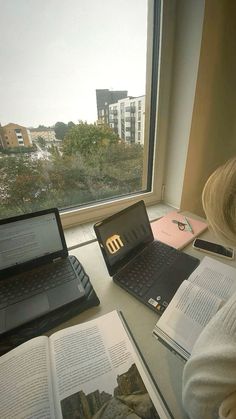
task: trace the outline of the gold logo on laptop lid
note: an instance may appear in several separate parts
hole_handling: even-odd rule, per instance
[[[106,241],[106,246],[110,254],[113,254],[119,251],[121,247],[124,247],[124,245],[119,235],[115,234],[115,235],[109,237]]]

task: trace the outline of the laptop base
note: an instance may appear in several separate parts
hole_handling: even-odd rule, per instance
[[[1,299],[0,310],[0,335],[17,327],[71,302],[84,298],[85,293],[80,280],[72,264],[69,255],[66,258],[52,264],[47,264],[27,272],[22,273],[11,278],[3,280],[0,284]]]
[[[85,297],[81,300],[70,303],[52,312],[44,314],[43,316],[13,330],[4,334],[1,337],[0,356],[17,346],[32,338],[43,334],[54,328],[62,323],[67,321],[73,317],[92,307],[98,306],[100,302],[99,298],[94,290],[89,278],[81,264],[75,256],[70,256],[74,267],[78,274],[85,291]]]
[[[162,314],[180,285],[194,270],[199,264],[199,260],[196,258],[161,243],[161,247],[159,250],[159,242],[153,241],[145,251],[135,258],[133,260],[132,265],[131,263],[112,278],[115,283],[127,291],[140,301],[156,312]],[[155,267],[155,259],[158,260],[159,256],[159,252],[163,246],[169,253],[168,259],[161,269],[157,264]],[[154,262],[152,263],[150,259],[145,260],[149,252],[151,255],[151,260],[154,256]],[[145,263],[145,270],[143,262]]]

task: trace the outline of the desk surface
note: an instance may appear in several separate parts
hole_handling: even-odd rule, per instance
[[[115,309],[121,310],[146,361],[152,373],[170,408],[175,419],[182,419],[187,418],[182,409],[181,398],[182,387],[181,386],[184,362],[161,344],[152,335],[152,330],[159,317],[158,314],[152,311],[114,283],[108,273],[97,242],[94,242],[72,251],[71,254],[75,255],[83,265],[100,300],[100,306],[92,308],[64,323],[52,330],[48,334],[52,333],[59,329],[90,320]],[[202,259],[205,253],[194,250],[190,244],[183,250],[187,253]],[[220,242],[208,231],[201,235],[201,237],[210,240]],[[236,267],[236,261],[225,261],[227,259],[215,258]]]

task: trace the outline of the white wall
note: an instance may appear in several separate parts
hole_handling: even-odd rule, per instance
[[[180,207],[185,168],[192,117],[200,51],[201,44],[204,13],[205,0],[177,0],[176,5],[176,20],[174,46],[173,66],[171,95],[170,102],[170,114],[168,131],[167,156],[164,180],[165,186],[165,202],[177,208]]]

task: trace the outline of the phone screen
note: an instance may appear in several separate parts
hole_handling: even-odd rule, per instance
[[[211,242],[199,239],[196,239],[193,244],[194,247],[199,249],[200,250],[204,250],[208,252],[214,253],[228,258],[233,258],[234,253],[233,249],[220,245],[216,243]]]

